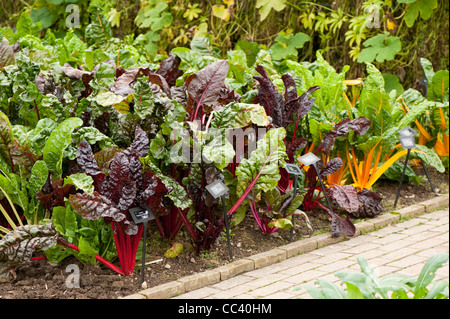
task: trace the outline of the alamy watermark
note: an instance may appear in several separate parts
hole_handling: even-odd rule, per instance
[[[376,28],[380,28],[380,6],[376,4],[372,4],[365,8],[365,13],[369,14],[368,15],[365,22],[368,29]]]
[[[66,6],[66,13],[70,13],[67,17],[65,21],[66,23],[66,27],[70,29],[71,28],[79,28],[80,26],[80,10],[78,5],[72,4],[70,4]]]
[[[69,273],[65,281],[66,287],[70,289],[73,288],[80,288],[80,270],[77,264],[69,264],[66,268],[66,273]]]

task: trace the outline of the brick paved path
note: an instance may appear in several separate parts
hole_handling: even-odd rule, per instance
[[[363,257],[367,259],[369,264],[382,276],[393,273],[398,273],[414,277],[418,276],[425,262],[432,256],[439,253],[449,252],[449,208],[425,214],[351,239],[320,248],[304,254],[289,258],[274,264],[238,275],[227,280],[179,295],[173,299],[207,299],[211,298],[228,299],[247,298],[251,299],[268,298],[272,299],[311,298],[305,289],[295,290],[302,285],[313,285],[317,279],[325,279],[331,282],[339,283],[339,279],[332,274],[340,271],[351,272],[360,272],[360,268],[357,262],[357,257]],[[439,269],[434,280],[444,280],[449,281],[449,268],[448,263],[443,267]]]

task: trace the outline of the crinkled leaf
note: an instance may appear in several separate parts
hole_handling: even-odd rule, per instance
[[[83,121],[79,118],[68,118],[57,127],[51,134],[46,143],[44,147],[43,154],[43,159],[47,166],[49,171],[53,172],[56,176],[62,176],[62,163],[64,151],[70,144],[72,140],[72,131],[83,124]]]
[[[35,251],[39,249],[45,250],[57,244],[58,234],[54,228],[52,223],[48,223],[44,225],[30,225],[20,226],[6,234],[0,241],[0,282],[8,281],[11,279],[9,275],[9,269],[27,261],[31,261],[32,256]]]
[[[3,39],[0,43],[0,69],[1,69],[8,65],[13,64],[14,64],[14,53],[13,46],[9,45],[9,41],[5,38],[3,38]]]
[[[322,177],[333,174],[334,173],[340,169],[342,167],[343,163],[342,159],[338,157],[339,158],[334,158],[328,161],[324,166],[320,172],[320,174]]]
[[[279,168],[285,166],[287,156],[285,150],[284,140],[286,132],[284,128],[270,129],[263,138],[257,142],[257,148],[253,151],[248,159],[244,158],[236,169],[236,175],[238,180],[237,189],[238,196],[241,196],[250,184],[258,177],[256,182],[253,187],[254,190],[261,190],[266,192],[276,187],[280,178]]]
[[[77,155],[77,161],[86,174],[94,176],[100,174],[101,172],[100,168],[98,166],[93,153],[90,145],[87,141],[83,140],[80,144],[78,148]]]
[[[127,179],[123,183],[120,200],[119,199],[118,207],[122,210],[126,210],[131,207],[136,197],[137,190],[137,186],[135,182],[131,180]]]
[[[181,60],[178,56],[176,56],[171,52],[170,51],[169,55],[170,56],[162,61],[161,61],[160,65],[156,72],[158,74],[164,77],[169,86],[174,86],[176,83],[176,79],[182,75],[183,71],[178,68],[180,64]]]
[[[332,199],[335,200],[339,207],[351,213],[356,212],[359,208],[359,202],[356,190],[353,185],[342,185],[344,186],[337,185],[333,185],[335,186],[329,189],[329,194]]]
[[[153,164],[149,157],[141,158],[143,166],[144,172],[147,171],[151,172],[157,176],[162,182],[165,186],[167,190],[165,196],[172,200],[175,206],[183,210],[192,206],[192,200],[188,196],[186,191],[184,187],[171,177],[165,175],[160,171],[158,167]]]
[[[430,165],[437,169],[440,173],[444,173],[445,172],[445,168],[442,163],[442,161],[435,150],[436,149],[431,149],[423,145],[416,145],[412,153],[411,153],[414,157],[418,157],[428,165]]]
[[[120,222],[125,219],[126,216],[122,213],[118,207],[105,197],[96,192],[92,194],[86,193],[81,193],[74,194],[69,196],[69,202],[73,209],[84,218],[90,220],[96,220],[102,217],[112,218],[112,220],[116,222]]]
[[[29,180],[29,195],[32,196],[36,195],[42,188],[46,181],[47,181],[48,175],[48,169],[44,161],[40,160],[39,160],[37,161],[36,161],[32,168],[31,173]]]
[[[382,204],[381,206],[382,197],[376,193],[372,191],[367,189],[363,189],[363,190],[357,193],[359,204],[359,209],[351,214],[356,218],[372,218],[376,216],[382,212]]]
[[[113,86],[109,87],[110,91],[118,95],[127,96],[134,93],[133,89],[133,85],[137,78],[141,76],[148,76],[150,73],[150,69],[147,67],[136,67],[138,68],[133,68],[126,71],[118,77]]]
[[[133,88],[134,96],[134,109],[141,119],[148,118],[152,115],[153,111],[155,105],[153,92],[151,86],[151,84],[146,77],[142,78],[138,78]]]
[[[132,154],[138,154],[138,156],[143,157],[147,156],[150,146],[150,142],[147,134],[141,127],[137,126],[136,126],[134,139],[132,143],[123,153],[128,156]]]

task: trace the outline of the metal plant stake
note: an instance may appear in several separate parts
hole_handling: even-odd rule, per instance
[[[298,176],[302,174],[302,172],[298,166],[294,164],[288,164],[290,163],[286,164],[285,170],[289,173],[288,174],[294,175],[294,182],[293,180],[294,186],[294,199],[297,193],[297,186]],[[292,227],[290,231],[290,238],[289,242],[292,242],[293,237],[294,225],[294,219],[295,215],[293,214],[291,219],[292,223]]]
[[[147,229],[148,221],[155,219],[155,218],[149,207],[142,208],[140,207],[134,207],[136,208],[131,208],[129,211],[131,216],[136,224],[143,223],[143,241],[142,254],[141,277],[141,285],[145,280],[145,263],[146,245],[146,241]]]
[[[397,192],[396,197],[394,204],[394,209],[396,208],[401,188],[406,170],[407,165],[411,149],[415,148],[416,144],[415,140],[415,136],[418,134],[415,130],[410,127],[406,127],[398,131],[400,135],[399,137],[401,144],[404,149],[407,149],[407,153],[402,173]],[[422,158],[420,161],[424,170],[426,176],[429,182],[431,188],[433,192],[436,196],[439,196],[434,187],[432,182],[425,164]]]
[[[228,219],[225,202],[225,196],[228,192],[228,189],[223,182],[217,179],[213,182],[209,184],[205,187],[212,196],[216,199],[220,197],[222,202],[223,208],[224,220],[226,229],[227,241],[230,258],[232,261],[233,257],[231,245],[229,229],[228,223]]]
[[[318,157],[313,153],[308,153],[298,158],[299,162],[306,166],[311,166],[311,164],[314,168],[322,189],[331,213],[334,215],[334,212],[332,208],[331,202],[327,195],[327,193],[319,171],[316,165],[316,163],[321,159]]]

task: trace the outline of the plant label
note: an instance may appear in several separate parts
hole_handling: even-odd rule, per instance
[[[302,173],[301,169],[297,166],[298,165],[288,163],[287,165],[286,163],[285,169],[289,174],[296,175],[301,175]]]
[[[320,158],[313,153],[308,153],[298,158],[297,160],[301,163],[306,166],[309,166],[314,164],[320,160]]]
[[[416,145],[415,138],[413,135],[410,135],[406,136],[400,136],[400,139],[399,137],[402,147],[405,149],[413,149]]]
[[[152,212],[148,209],[140,207],[137,207],[129,209],[130,214],[136,224],[147,222],[154,219],[155,218]]]
[[[214,198],[218,198],[225,195],[227,192],[228,194],[228,189],[225,185],[224,183],[219,180],[216,180],[205,187],[208,191]]]
[[[416,136],[418,134],[415,130],[410,127],[405,127],[407,128],[404,128],[398,131],[398,132],[400,135],[401,136]]]

